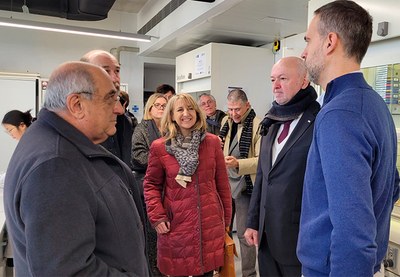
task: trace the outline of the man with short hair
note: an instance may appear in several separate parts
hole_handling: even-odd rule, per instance
[[[163,94],[166,98],[168,100],[176,94],[176,92],[174,88],[171,85],[167,84],[162,84],[157,87],[155,92]]]
[[[207,129],[207,131],[216,135],[219,135],[221,126],[221,123],[222,119],[227,115],[222,111],[217,109],[216,106],[216,101],[214,97],[210,94],[208,93],[204,93],[200,95],[198,102],[199,105],[206,115]]]
[[[261,124],[262,134],[261,146],[259,158],[257,174],[251,199],[247,221],[247,229],[245,233],[245,237],[249,245],[258,245],[258,263],[260,276],[267,277],[278,277],[301,276],[301,265],[296,255],[296,250],[299,227],[303,182],[308,151],[311,143],[315,119],[320,107],[316,101],[317,95],[314,89],[309,83],[306,69],[303,59],[296,57],[285,57],[278,61],[271,70],[271,78],[273,93],[276,99]]]
[[[237,234],[240,244],[240,253],[243,277],[256,276],[256,270],[255,266],[256,260],[256,248],[247,244],[244,235],[246,227],[247,214],[256,173],[259,154],[260,144],[259,126],[260,121],[255,112],[251,107],[246,94],[243,90],[237,89],[230,91],[227,97],[228,116],[223,119],[220,137],[224,143],[223,150],[225,158],[225,163],[227,167],[232,194],[234,201],[234,211],[236,214],[236,220]]]
[[[381,263],[386,253],[388,242],[391,212],[399,194],[399,179],[396,167],[397,151],[397,139],[395,126],[391,115],[381,96],[374,91],[366,82],[360,70],[360,65],[370,43],[372,34],[372,19],[368,12],[353,1],[332,1],[317,9],[305,35],[307,45],[302,55],[305,61],[311,80],[326,91],[322,108],[317,117],[305,175],[299,238],[297,252],[304,276],[372,276],[379,273],[382,277]]]
[[[37,120],[24,135],[17,147],[10,162],[6,176],[4,196],[6,216],[6,223],[13,241],[15,276],[149,276],[145,248],[145,240],[143,226],[144,215],[141,205],[140,196],[129,168],[113,155],[98,145],[116,132],[115,124],[118,111],[118,92],[106,72],[98,66],[80,62],[68,62],[55,69],[50,77],[45,97],[44,107],[40,112]]]
[[[114,135],[109,137],[106,141],[102,143],[104,147],[123,161],[131,168],[133,167],[131,161],[131,154],[132,140],[133,128],[128,118],[124,115],[125,109],[122,105],[117,103],[116,107],[118,110],[117,122],[116,127],[117,131]],[[120,91],[120,65],[117,59],[110,53],[103,50],[92,50],[84,55],[80,60],[86,62],[102,67],[110,76],[117,90]]]

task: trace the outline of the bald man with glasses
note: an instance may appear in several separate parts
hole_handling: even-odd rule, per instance
[[[102,145],[108,150],[124,162],[132,169],[131,156],[132,140],[133,128],[130,120],[126,117],[125,112],[124,101],[121,103],[117,103],[116,108],[118,113],[116,127],[117,131],[114,135],[109,137]],[[99,66],[105,70],[110,77],[117,91],[120,92],[120,64],[116,58],[110,53],[103,50],[92,50],[85,54],[81,59],[81,61]]]

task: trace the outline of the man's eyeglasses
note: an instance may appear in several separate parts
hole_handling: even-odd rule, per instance
[[[154,103],[153,106],[157,109],[159,110],[164,109],[166,108],[166,104]]]
[[[116,102],[120,101],[120,96],[119,96],[117,91],[111,91],[104,96],[103,101],[110,105],[115,103]],[[94,96],[98,95],[90,92],[81,91],[83,92],[76,93],[78,94],[82,94]]]

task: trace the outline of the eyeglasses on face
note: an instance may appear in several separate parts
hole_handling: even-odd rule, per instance
[[[157,109],[159,110],[164,109],[166,108],[166,104],[154,103],[153,106]]]
[[[119,96],[117,91],[113,90],[108,93],[103,97],[103,101],[107,104],[114,104],[119,101],[121,100],[120,96]],[[84,91],[76,93],[79,94],[83,94],[96,96],[98,94],[96,94],[89,92]]]

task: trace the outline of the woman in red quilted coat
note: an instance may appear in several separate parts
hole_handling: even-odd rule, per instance
[[[205,131],[206,127],[205,117],[192,97],[187,94],[180,94],[172,97],[168,103],[161,123],[161,127],[165,136],[153,142],[150,149],[148,165],[144,182],[144,194],[149,220],[158,233],[157,258],[159,268],[162,274],[173,276],[212,276],[214,270],[223,265],[224,257],[224,242],[225,228],[229,226],[231,218],[231,193],[223,155],[218,137]]]

